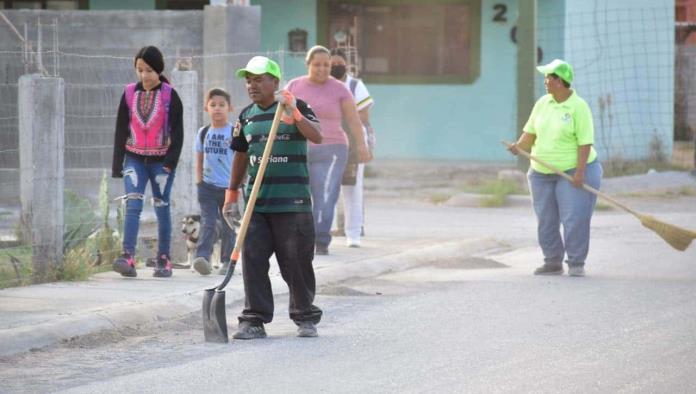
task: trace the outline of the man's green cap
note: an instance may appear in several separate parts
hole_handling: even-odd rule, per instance
[[[245,68],[238,69],[235,74],[237,78],[245,78],[247,73],[255,74],[260,75],[267,73],[273,76],[278,79],[281,79],[281,73],[279,65],[274,61],[266,57],[262,56],[255,56],[249,60]]]
[[[560,78],[568,83],[572,83],[574,74],[572,66],[566,62],[560,59],[554,59],[553,61],[545,65],[540,66],[536,67],[539,72],[545,75],[554,74]]]

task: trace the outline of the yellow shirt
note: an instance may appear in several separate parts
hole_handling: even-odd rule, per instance
[[[592,115],[588,104],[573,91],[570,97],[561,103],[556,102],[551,94],[544,95],[536,102],[531,114],[522,131],[537,136],[531,151],[532,155],[557,167],[563,172],[577,167],[577,154],[579,146],[584,145],[594,144],[594,132]],[[549,174],[554,172],[535,161],[531,161],[531,168],[537,172]],[[597,156],[596,150],[592,146],[587,163],[593,162]]]

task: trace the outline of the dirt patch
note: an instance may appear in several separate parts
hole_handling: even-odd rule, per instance
[[[506,268],[509,266],[491,259],[480,257],[448,257],[450,258],[441,259],[431,262],[427,265],[439,268],[448,269],[483,269]]]
[[[321,289],[318,294],[330,296],[365,296],[378,295],[376,294],[368,293],[360,291],[350,287],[344,286],[328,286]]]

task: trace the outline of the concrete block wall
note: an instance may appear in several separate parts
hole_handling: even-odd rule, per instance
[[[133,68],[133,57],[139,48],[146,45],[157,45],[165,54],[165,75],[171,78],[178,56],[192,58],[191,69],[198,74],[198,84],[192,108],[196,109],[196,125],[208,123],[203,114],[203,94],[208,87],[220,85],[213,80],[221,78],[224,86],[233,93],[233,102],[237,108],[248,100],[240,81],[233,81],[234,69],[243,65],[260,47],[260,7],[229,6],[225,7],[210,7],[205,11],[62,11],[8,10],[4,12],[20,32],[24,32],[24,24],[28,25],[28,39],[35,44],[37,37],[37,23],[42,23],[42,39],[44,68],[50,73],[57,73],[65,82],[65,153],[66,187],[78,191],[96,201],[98,181],[105,170],[110,174],[115,118],[120,98],[125,85],[136,80]],[[19,160],[16,110],[18,78],[25,72],[25,65],[22,61],[22,43],[12,34],[5,34],[6,27],[0,27],[0,53],[7,50],[11,55],[0,54],[0,97],[4,97],[0,105],[0,185],[0,206],[17,200],[19,177],[17,171]],[[206,75],[205,59],[210,57],[226,59],[217,72],[217,76],[211,71]],[[112,194],[117,194],[123,188],[119,179],[111,182]],[[197,127],[184,130],[188,137],[195,134]],[[219,25],[211,18],[220,16],[224,23]],[[211,35],[204,41],[204,25]],[[56,37],[60,53],[53,51]],[[242,51],[243,55],[230,55]]]

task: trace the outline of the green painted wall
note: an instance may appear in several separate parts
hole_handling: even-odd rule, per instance
[[[542,52],[541,64],[546,64],[556,58],[564,58],[565,30],[566,23],[565,2],[554,0],[539,0],[537,14],[537,44],[541,48]],[[539,74],[536,81],[537,96],[540,97],[546,94],[543,82],[543,76]]]
[[[156,9],[156,0],[120,0],[116,1],[112,0],[89,0],[89,9],[92,10],[152,10]]]
[[[478,79],[471,84],[433,85],[417,85],[369,84],[368,88],[376,102],[371,118],[378,135],[377,154],[380,158],[409,158],[487,160],[512,160],[500,145],[500,138],[512,139],[515,134],[515,45],[510,39],[510,30],[514,24],[517,7],[516,0],[481,0],[481,71]],[[268,52],[287,47],[287,32],[298,27],[309,31],[308,46],[315,45],[317,38],[317,0],[302,0],[290,2],[274,0],[255,0],[251,3],[262,7],[262,47]],[[283,58],[286,80],[306,73],[303,58],[290,55]],[[507,22],[493,22],[495,4],[505,4],[507,8]]]
[[[538,0],[538,43],[543,51],[542,64],[556,58],[563,58],[575,65],[577,77],[573,87],[590,103],[595,120],[597,148],[604,158],[617,153],[626,158],[646,157],[651,141],[658,137],[668,155],[671,151],[673,122],[674,0],[618,0],[594,2],[583,0]],[[377,156],[381,158],[403,158],[505,161],[515,162],[500,145],[500,139],[513,140],[516,135],[516,46],[509,37],[517,16],[517,0],[481,0],[480,76],[473,83],[444,85],[367,84],[376,104],[372,111],[372,121],[377,133]],[[308,46],[315,45],[317,36],[317,0],[253,0],[253,4],[262,5],[262,45],[265,50],[287,49],[287,32],[298,27],[309,31]],[[284,67],[286,79],[306,73],[302,57],[287,55],[278,59]],[[598,98],[612,94],[614,109],[610,125],[607,114],[600,111]],[[493,22],[500,5],[507,7],[506,22]],[[535,82],[539,98],[544,94],[543,77],[539,74]]]
[[[317,43],[317,17],[316,0],[295,0],[289,1],[267,0],[252,0],[251,5],[260,5],[262,9],[261,27],[262,33],[261,41],[262,49],[269,52],[270,56],[279,62],[284,71],[283,80],[287,81],[295,77],[306,73],[304,62],[304,54],[289,54],[288,49],[288,32],[297,28],[308,31],[308,48]],[[278,50],[285,51],[282,53]]]

